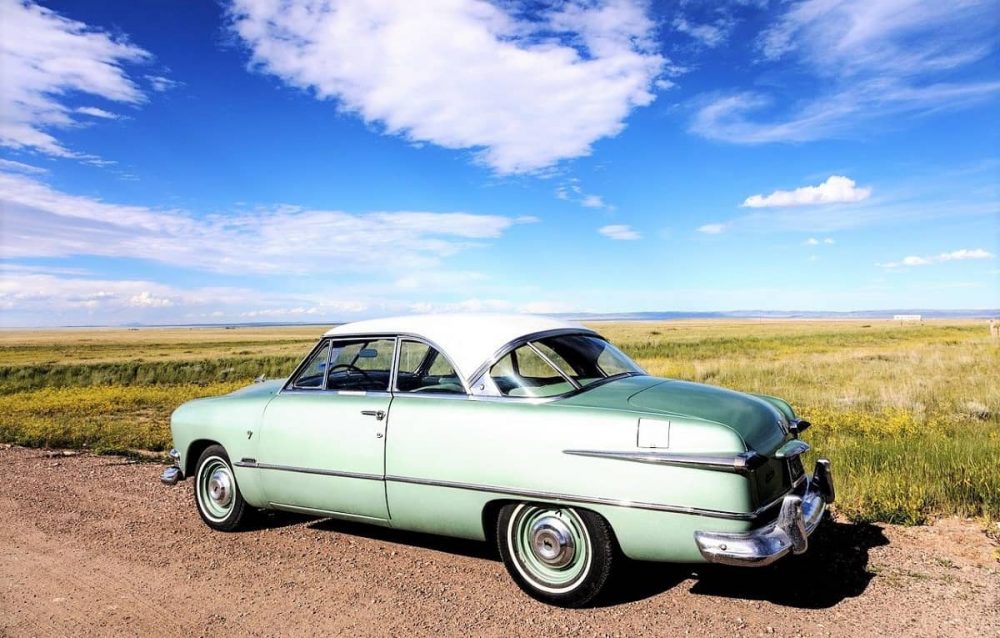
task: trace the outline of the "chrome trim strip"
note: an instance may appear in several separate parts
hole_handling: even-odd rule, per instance
[[[767,459],[755,452],[747,452],[731,455],[655,452],[628,451],[578,450],[563,450],[564,454],[579,456],[610,459],[663,465],[698,468],[709,470],[745,474],[760,466]]]
[[[383,475],[363,473],[329,470],[314,468],[308,468],[262,463],[252,463],[241,461],[233,464],[238,467],[292,472],[344,478],[350,478],[364,480],[376,480],[380,481],[384,480]]]
[[[384,476],[373,474],[346,472],[259,463],[245,463],[241,461],[234,464],[238,467],[285,471],[364,480],[373,480],[466,490],[506,495],[530,499],[548,500],[621,507],[663,512],[705,516],[730,520],[753,521],[788,494],[784,494],[770,503],[751,512],[734,512],[686,506],[651,503],[604,497],[591,497],[543,491],[526,490],[496,486],[391,475]]]
[[[639,502],[612,498],[579,496],[551,492],[515,489],[495,486],[387,475],[384,480],[393,482],[485,492],[532,499],[562,501],[590,504],[615,506],[655,511],[705,516],[733,520],[752,521],[758,515],[757,511],[748,513],[734,512],[693,507]]]

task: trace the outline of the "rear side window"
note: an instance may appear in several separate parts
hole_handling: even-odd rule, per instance
[[[408,393],[467,394],[455,370],[446,357],[436,349],[422,342],[404,338],[401,342],[396,385],[397,391]]]
[[[488,374],[502,395],[512,397],[552,397],[583,389],[605,379],[644,373],[635,363],[605,340],[593,335],[568,334],[544,338],[521,345],[495,363]]]
[[[574,390],[574,386],[561,374],[551,366],[527,344],[514,350],[494,364],[490,371],[491,378],[496,386],[504,396],[519,397],[548,397],[561,395]]]

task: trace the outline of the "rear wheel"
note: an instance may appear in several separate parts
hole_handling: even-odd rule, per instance
[[[203,451],[197,462],[194,486],[196,503],[201,518],[208,526],[220,531],[234,531],[246,524],[251,511],[241,495],[227,453],[221,445],[212,445]]]
[[[506,505],[500,512],[497,527],[497,540],[504,564],[514,580],[529,595],[546,603],[567,607],[580,607],[592,602],[601,592],[610,577],[615,558],[615,547],[611,528],[602,517],[592,512],[568,507],[522,503]]]

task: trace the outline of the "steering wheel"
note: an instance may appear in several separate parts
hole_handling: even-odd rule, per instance
[[[339,368],[343,368],[351,372],[355,371],[359,373],[364,376],[366,380],[370,382],[374,382],[371,376],[365,371],[352,364],[344,363],[340,364],[337,364],[329,368],[328,374]]]

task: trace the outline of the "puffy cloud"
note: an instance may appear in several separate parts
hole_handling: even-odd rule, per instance
[[[720,234],[724,232],[727,228],[727,224],[723,223],[709,223],[701,226],[697,228],[697,231],[706,234]]]
[[[60,192],[33,178],[0,172],[0,207],[4,212],[4,227],[0,237],[0,250],[5,258],[89,255],[143,259],[201,270],[231,273],[276,273],[380,271],[433,267],[443,258],[503,234],[512,225],[538,221],[532,217],[511,217],[465,213],[408,211],[359,214],[285,206],[199,217],[183,210],[160,210],[139,206],[121,205]]]
[[[618,134],[631,110],[654,101],[653,85],[667,61],[654,50],[654,22],[646,15],[644,3],[632,0],[568,1],[531,18],[515,3],[493,3],[482,0],[449,0],[435,4],[434,9],[406,0],[368,1],[234,0],[231,6],[232,27],[250,50],[253,66],[295,87],[311,90],[318,98],[335,100],[343,111],[353,113],[391,134],[452,149],[474,149],[477,159],[502,174],[531,172],[548,167],[561,160],[587,155],[595,141]]]
[[[816,186],[803,187],[790,191],[777,190],[768,195],[757,194],[748,197],[741,206],[751,208],[789,207],[824,204],[858,202],[867,199],[871,193],[871,188],[866,187],[858,188],[855,181],[843,176],[831,176],[824,182]]]
[[[912,266],[922,266],[954,261],[977,260],[992,259],[996,256],[992,253],[983,249],[962,249],[931,256],[907,256],[897,262],[880,263],[876,265],[886,268],[894,268]]]
[[[803,245],[812,246],[816,246],[822,244],[828,245],[832,245],[836,243],[834,239],[829,237],[825,238],[821,240],[813,237],[811,237],[803,241]]]
[[[641,239],[641,234],[627,225],[616,224],[614,225],[607,225],[600,228],[598,232],[606,237],[616,240],[636,240]]]
[[[0,39],[0,66],[3,70],[3,89],[0,93],[0,145],[17,149],[30,149],[53,156],[93,160],[97,158],[66,149],[52,134],[50,130],[77,125],[74,112],[99,117],[115,116],[94,106],[75,110],[66,105],[69,93],[82,93],[125,104],[139,104],[146,98],[122,67],[126,64],[146,61],[151,56],[145,50],[81,22],[65,18],[51,10],[23,0],[0,0],[0,13],[3,17],[3,30]]]

